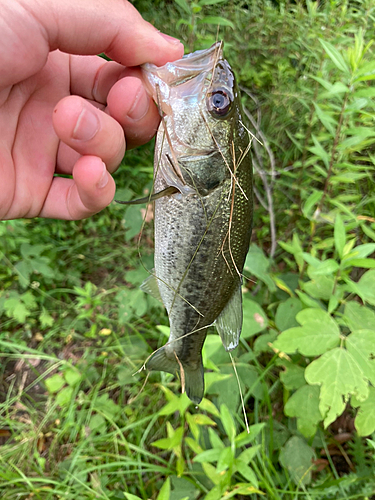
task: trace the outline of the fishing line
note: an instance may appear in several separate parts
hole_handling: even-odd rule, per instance
[[[243,395],[240,383],[240,381],[235,364],[232,356],[230,352],[228,352],[229,356],[231,360],[232,364],[234,370],[238,385],[240,394],[242,410],[243,410],[244,418],[246,426],[247,433],[250,434],[249,426],[244,403]]]
[[[246,200],[248,200],[247,196],[246,195],[235,176],[230,167],[228,162],[223,153],[207,121],[206,118],[203,113],[201,109],[200,111],[201,115],[205,123],[218,150],[223,159],[225,164],[234,180],[238,186]]]

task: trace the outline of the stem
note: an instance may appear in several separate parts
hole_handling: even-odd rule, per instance
[[[333,146],[330,161],[329,167],[322,197],[318,206],[318,211],[320,212],[322,210],[323,204],[328,193],[330,188],[329,180],[332,175],[333,166],[335,161],[336,157],[337,148],[341,133],[342,125],[343,125],[344,113],[347,103],[349,95],[349,92],[346,92],[344,100],[341,108],[339,122],[337,127]]]

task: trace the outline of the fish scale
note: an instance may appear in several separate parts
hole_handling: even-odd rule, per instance
[[[209,325],[216,324],[226,350],[231,350],[238,345],[242,324],[241,274],[250,241],[253,205],[252,198],[252,165],[250,153],[240,158],[248,149],[250,138],[244,126],[240,98],[232,70],[222,55],[222,44],[218,43],[209,49],[196,52],[162,67],[144,65],[143,74],[149,89],[164,115],[157,136],[155,151],[155,177],[154,182],[155,198],[155,272],[141,288],[160,297],[167,310],[170,323],[170,337],[167,344],[155,352],[146,365],[149,370],[160,370],[180,375],[188,395],[192,401],[199,404],[204,394],[204,377],[202,361],[202,349]],[[163,190],[168,188],[167,195],[163,196]]]

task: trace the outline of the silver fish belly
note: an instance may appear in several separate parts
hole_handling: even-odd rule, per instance
[[[172,192],[155,200],[155,275],[146,280],[142,288],[154,295],[159,295],[167,310],[170,323],[170,337],[168,343],[156,352],[147,363],[148,369],[180,374],[182,384],[191,400],[200,403],[204,393],[204,376],[201,352],[209,326],[215,324],[226,350],[232,350],[238,345],[242,324],[241,275],[250,240],[253,208],[252,193],[252,164],[249,152],[250,138],[243,122],[240,98],[232,70],[222,55],[222,44],[218,43],[209,49],[196,52],[160,68],[152,65],[144,65],[143,72],[147,84],[164,115],[158,132],[155,151],[154,192]]]

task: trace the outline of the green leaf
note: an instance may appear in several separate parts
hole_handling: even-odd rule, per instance
[[[368,244],[359,245],[352,249],[350,252],[345,255],[344,260],[349,259],[360,259],[365,258],[369,255],[375,251],[375,244],[373,243],[366,243]]]
[[[139,234],[141,230],[143,222],[143,218],[141,210],[138,205],[131,205],[126,209],[125,216],[125,229],[126,227],[125,236],[125,241],[129,241]]]
[[[296,293],[300,299],[303,305],[308,308],[318,308],[318,309],[323,307],[320,302],[311,298],[311,297],[300,290],[296,290]]]
[[[289,298],[278,306],[275,317],[275,321],[277,328],[281,331],[291,328],[299,325],[296,319],[296,315],[302,310],[302,305],[301,301],[297,298]]]
[[[29,261],[27,260],[21,260],[21,261],[17,263],[14,267],[18,274],[20,285],[24,288],[26,288],[30,283],[30,276],[33,270],[31,265]]]
[[[211,489],[208,494],[204,497],[204,500],[222,500],[222,488],[221,484],[220,484]]]
[[[313,102],[317,116],[325,128],[330,132],[332,136],[335,136],[335,131],[337,124],[336,120],[330,115],[322,110],[317,103]]]
[[[197,454],[202,453],[202,449],[200,445],[193,439],[189,437],[186,437],[185,440],[185,444],[190,447],[190,448],[193,452]]]
[[[350,334],[346,339],[346,347],[361,368],[366,378],[375,386],[375,329],[371,330],[367,329],[365,330],[357,330]],[[372,324],[373,328],[375,328],[375,323]]]
[[[264,255],[263,251],[254,244],[252,244],[247,255],[244,267],[245,272],[258,278],[265,283],[271,292],[276,292],[276,287],[273,281],[268,272],[268,270],[270,263],[269,259]]]
[[[297,429],[307,438],[314,436],[316,432],[318,423],[323,419],[319,409],[319,388],[315,386],[304,385],[297,390],[290,398],[287,402],[284,408],[286,416],[297,418]]]
[[[127,500],[142,500],[141,498],[135,495],[125,492],[124,491],[124,495]]]
[[[245,446],[255,441],[261,431],[264,429],[265,425],[264,423],[259,423],[261,424],[255,424],[249,427],[249,433],[246,431],[244,431],[235,437],[235,442],[237,448]]]
[[[369,61],[369,62],[363,64],[356,72],[356,76],[355,80],[356,82],[361,81],[366,81],[375,79],[375,65],[373,61]]]
[[[185,430],[181,427],[180,427],[176,429],[171,437],[166,438],[158,440],[152,443],[152,445],[161,449],[170,450],[179,445],[181,445],[184,431]]]
[[[361,368],[351,354],[346,350],[342,348],[336,348],[325,353],[318,359],[313,361],[305,370],[305,377],[307,382],[312,385],[316,384],[321,386],[320,397],[320,412],[325,418],[324,423],[325,427],[332,423],[344,411],[346,403],[351,395],[355,395],[361,401],[365,400],[368,396],[368,386],[366,378]]]
[[[233,29],[235,29],[235,27],[233,23],[229,20],[225,18],[218,16],[206,16],[196,22],[199,24],[211,24],[217,26],[227,26]]]
[[[105,393],[104,395],[98,396],[93,404],[93,409],[103,414],[107,418],[111,420],[115,418],[119,414],[121,410],[119,406],[111,399],[110,399],[109,395]]]
[[[21,324],[25,322],[26,317],[28,317],[31,313],[28,308],[26,308],[24,303],[19,299],[14,298],[10,298],[4,301],[4,310],[6,314],[9,318],[13,318]]]
[[[346,74],[349,74],[350,72],[349,68],[343,57],[339,51],[330,43],[322,39],[319,39],[319,41],[323,47],[329,57],[335,65],[339,70]]]
[[[355,426],[360,437],[361,436],[369,436],[375,432],[375,388],[370,386],[369,391],[369,397],[363,402],[359,403],[352,400],[352,406],[359,406],[358,412],[355,421]]]
[[[331,298],[335,284],[335,281],[333,277],[322,276],[318,276],[317,278],[303,284],[302,286],[304,291],[314,298],[319,299],[328,300]],[[310,275],[311,268],[309,268],[309,273]],[[311,274],[314,275],[314,271],[312,271]]]
[[[247,339],[253,336],[268,327],[268,320],[267,316],[260,305],[256,302],[244,297],[243,302],[243,317],[242,338]]]
[[[189,5],[186,0],[175,0],[176,3],[189,15],[191,15],[191,9]]]
[[[222,448],[222,450],[225,446],[224,444],[218,435],[213,428],[210,427],[208,430],[210,441],[212,448]]]
[[[314,261],[314,263],[308,271],[309,276],[312,277],[322,276],[332,274],[336,272],[339,268],[339,264],[335,260],[331,259],[326,259],[328,260],[318,262]],[[304,253],[303,256],[307,259],[309,254]],[[310,261],[311,263],[311,258]]]
[[[178,396],[177,395],[160,410],[159,414],[162,415],[170,415],[176,412],[177,411],[179,411],[180,415],[183,415],[188,407],[190,406],[191,402],[187,396],[186,393],[184,393]]]
[[[309,151],[322,160],[327,169],[329,168],[329,164],[330,158],[329,154],[325,151],[323,147],[315,136],[312,133],[312,137],[314,144],[314,146],[309,148]]]
[[[261,448],[261,445],[254,445],[254,446],[246,448],[237,458],[237,460],[241,461],[247,464],[255,457]]]
[[[68,384],[69,385],[73,387],[75,386],[81,381],[82,377],[81,373],[77,370],[72,368],[66,368],[68,369],[64,370],[63,375],[65,380]]]
[[[48,391],[53,394],[57,392],[62,389],[62,388],[65,384],[65,380],[63,378],[61,374],[55,374],[45,380],[45,384],[47,388]]]
[[[207,478],[209,478],[212,483],[216,485],[220,484],[222,479],[222,475],[217,473],[215,467],[211,464],[207,462],[202,462],[202,468]]]
[[[42,328],[44,328],[52,326],[54,322],[54,319],[48,312],[44,307],[42,307],[42,311],[40,315],[39,316],[39,320]]]
[[[253,346],[253,352],[256,357],[259,356],[260,353],[265,352],[272,352],[272,349],[269,344],[273,344],[273,343],[276,339],[279,333],[275,330],[270,330],[269,333],[266,333],[259,336],[256,339]]]
[[[237,408],[240,401],[238,383],[233,371],[233,367],[229,364],[220,365],[220,373],[205,373],[205,380],[208,386],[206,392],[209,394],[217,394],[217,404],[221,406],[222,402],[232,409]],[[263,399],[263,389],[259,379],[259,375],[256,368],[246,363],[237,364],[237,369],[241,387],[243,392],[246,391],[246,388],[251,388],[252,395],[258,399]],[[214,378],[216,383],[209,382]],[[222,353],[226,356],[228,354]]]
[[[233,451],[231,447],[225,447],[227,448],[223,448],[219,457],[216,469],[217,473],[221,473],[226,470],[232,467],[234,462],[234,456]]]
[[[361,298],[365,301],[372,305],[375,305],[375,270],[370,270],[365,273],[361,278],[357,284],[357,286],[361,294]]]
[[[213,5],[218,3],[222,3],[228,1],[226,0],[199,0],[198,3],[198,5],[202,6]]]
[[[90,418],[89,426],[90,430],[94,432],[94,431],[100,434],[104,432],[106,429],[106,421],[105,419],[102,415],[96,414]]]
[[[157,500],[169,500],[170,498],[171,488],[170,483],[170,479],[168,476],[164,483],[160,490],[160,491],[157,497]]]
[[[231,443],[235,441],[234,440],[236,434],[236,430],[234,422],[230,412],[225,404],[222,404],[220,407],[221,421],[225,430],[226,433]]]
[[[206,426],[215,426],[217,425],[211,418],[206,415],[202,414],[194,414],[196,415],[192,415],[192,418],[197,425]]]
[[[311,482],[311,473],[313,466],[312,461],[315,456],[313,449],[305,443],[303,439],[297,436],[293,436],[282,448],[280,456],[280,462],[289,472],[294,482],[298,485],[303,484],[305,485]]]
[[[280,334],[274,345],[275,348],[281,351],[289,353],[293,353],[297,351],[306,356],[316,356],[339,344],[340,338],[340,331],[336,322],[329,314],[322,310],[313,308],[303,310],[297,314],[296,319],[302,326],[289,329]]]
[[[235,466],[238,472],[251,484],[256,488],[258,488],[259,484],[256,476],[254,472],[247,464],[242,461],[236,458],[235,462]]]
[[[335,248],[341,260],[343,256],[343,251],[346,241],[346,236],[345,227],[341,217],[339,213],[338,212],[335,219],[334,234]]]
[[[321,199],[323,195],[322,191],[313,190],[313,191],[304,203],[302,209],[302,211],[305,217],[309,219],[311,218],[314,207],[318,204]]]
[[[351,259],[347,261],[345,261],[345,265],[344,268],[349,267],[356,267],[368,269],[372,269],[375,268],[375,259],[369,258],[364,258],[362,259]]]
[[[207,412],[217,417],[221,416],[218,410],[214,404],[209,399],[203,398],[203,399],[199,405],[200,410],[202,410]]]
[[[128,323],[134,316],[140,317],[147,313],[147,300],[144,293],[139,289],[132,289],[124,288],[117,293],[115,298],[118,305],[119,324],[124,324]]]
[[[199,442],[200,434],[200,430],[193,417],[188,411],[185,416],[191,432],[197,442]]]
[[[278,366],[283,366],[285,371],[280,372],[280,379],[284,386],[288,390],[294,390],[299,388],[306,383],[304,376],[305,369],[293,363],[283,359],[280,359],[277,363]]]
[[[194,457],[193,461],[196,462],[202,463],[203,462],[214,462],[218,461],[221,454],[222,448],[215,448],[213,449],[207,450],[199,454],[195,457]]]
[[[56,396],[55,401],[60,407],[66,406],[71,402],[73,394],[73,388],[71,387],[64,387],[64,388],[60,390]]]
[[[360,305],[357,301],[351,300],[346,303],[343,318],[348,325],[348,326],[353,332],[354,330],[371,329],[375,324],[375,312],[365,306]]]

